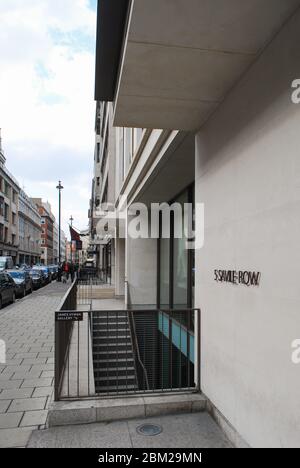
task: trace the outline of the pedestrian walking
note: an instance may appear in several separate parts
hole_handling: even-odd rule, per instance
[[[63,267],[61,263],[58,266],[57,282],[61,282],[62,281]]]
[[[63,282],[67,282],[69,280],[70,268],[68,263],[66,261],[63,268],[64,275],[64,279],[65,281]]]
[[[73,262],[70,266],[71,283],[72,282],[73,284],[75,277],[75,268]]]

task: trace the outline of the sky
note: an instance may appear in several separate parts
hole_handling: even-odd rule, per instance
[[[6,158],[6,166],[19,182],[29,196],[42,198],[51,203],[54,215],[58,218],[58,192],[56,188],[59,179],[63,182],[64,189],[62,195],[62,227],[68,235],[68,220],[72,214],[76,229],[85,229],[88,225],[88,212],[93,172],[95,104],[94,97],[96,14],[96,0],[0,0],[0,128],[2,128],[2,144]]]

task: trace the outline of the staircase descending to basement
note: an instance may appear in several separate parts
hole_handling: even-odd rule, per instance
[[[127,312],[120,312],[111,311],[107,312],[98,312],[93,314],[93,356],[95,385],[96,393],[114,393],[132,391],[138,390],[137,379],[133,351],[131,336]]]

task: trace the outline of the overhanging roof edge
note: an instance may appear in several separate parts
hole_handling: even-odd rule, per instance
[[[131,0],[98,0],[97,17],[96,63],[95,90],[95,101],[114,101],[123,44],[127,22],[128,14],[130,10]]]

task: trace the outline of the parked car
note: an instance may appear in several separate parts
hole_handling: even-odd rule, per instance
[[[33,269],[34,270],[30,270],[29,274],[30,274],[32,282],[33,288],[34,290],[38,289],[44,285],[45,283],[45,278],[43,273],[41,270]]]
[[[46,285],[49,281],[47,276],[46,275],[45,271],[40,268],[34,267],[32,270],[32,272],[36,272],[41,275],[41,283],[42,283],[41,285],[42,287]]]
[[[32,280],[30,275],[28,271],[22,270],[10,270],[6,273],[14,280],[16,287],[16,293],[17,297],[25,297],[27,293],[32,293],[33,287]]]
[[[4,304],[10,303],[14,303],[16,299],[16,286],[14,280],[6,273],[2,272],[1,274],[0,272],[0,310]]]
[[[14,268],[14,264],[13,260],[11,256],[1,256],[0,259],[0,271],[3,271],[8,269],[12,269]]]
[[[21,270],[30,271],[31,269],[31,267],[30,266],[26,264],[22,264],[21,266],[20,264],[20,268]]]
[[[54,280],[57,278],[57,271],[58,271],[56,266],[55,265],[51,265],[47,267],[49,268],[51,275],[51,279]]]
[[[44,278],[44,284],[47,284],[51,282],[52,280],[50,271],[48,267],[44,266],[36,266],[32,269],[34,270],[38,270],[43,272]]]

